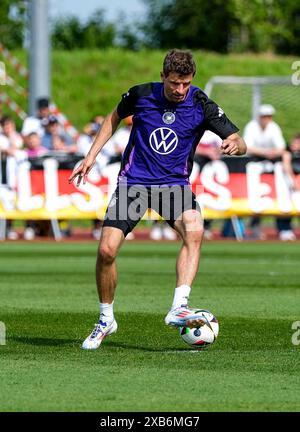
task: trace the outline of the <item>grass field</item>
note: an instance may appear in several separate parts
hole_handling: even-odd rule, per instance
[[[209,309],[219,318],[220,334],[215,344],[205,351],[195,352],[182,342],[176,330],[167,328],[162,320],[171,303],[174,284],[174,264],[179,243],[125,243],[118,260],[119,282],[115,304],[115,313],[120,330],[105,342],[99,350],[91,352],[82,351],[79,346],[98,318],[98,308],[94,282],[94,266],[97,243],[28,243],[1,243],[0,248],[0,319],[6,326],[6,345],[0,345],[0,411],[90,411],[113,412],[164,411],[177,412],[228,411],[300,411],[299,345],[292,344],[292,322],[300,320],[300,253],[299,244],[218,242],[204,244],[201,267],[190,300],[190,305]]]

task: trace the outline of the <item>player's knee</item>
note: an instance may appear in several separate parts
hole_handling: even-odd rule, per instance
[[[110,244],[102,243],[104,244],[100,244],[98,251],[98,258],[102,263],[106,264],[110,264],[115,260],[117,253],[116,249],[109,245]]]
[[[196,249],[201,247],[201,243],[203,238],[203,229],[200,227],[197,228],[197,229],[186,231],[184,241],[186,245],[192,248],[196,248]]]
[[[195,232],[192,238],[192,242],[196,245],[200,245],[202,241],[203,235],[203,230],[197,230],[199,231]]]

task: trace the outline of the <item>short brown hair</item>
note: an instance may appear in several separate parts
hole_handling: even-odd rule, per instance
[[[170,72],[175,72],[181,75],[187,75],[191,74],[195,75],[196,71],[196,65],[191,52],[186,50],[171,49],[167,54],[164,60],[163,65],[163,72],[166,77],[168,76]]]

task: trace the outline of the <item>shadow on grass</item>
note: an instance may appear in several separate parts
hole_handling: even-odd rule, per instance
[[[198,352],[201,350],[197,350],[183,347],[184,348],[174,347],[158,347],[156,348],[152,346],[144,346],[140,344],[141,343],[135,345],[121,342],[117,342],[107,341],[105,346],[107,347],[105,348],[119,348],[128,350],[132,350],[148,352],[153,353],[170,353],[175,352],[173,353],[182,352]]]
[[[52,338],[48,338],[29,336],[11,336],[8,338],[8,342],[10,341],[14,341],[20,343],[27,344],[25,345],[46,346],[64,346],[68,345],[70,346],[81,345],[81,340],[77,339],[72,339]]]
[[[94,313],[30,311],[25,309],[21,312],[18,310],[1,314],[1,321],[6,323],[7,342],[17,346],[19,344],[38,347],[51,347],[80,348],[83,341],[91,329],[91,324],[96,322]],[[163,315],[141,312],[124,313],[120,312],[115,315],[119,325],[118,333],[106,339],[102,348],[113,353],[119,350],[127,350],[136,353],[184,353],[199,352],[187,346],[180,340],[179,335],[172,331],[163,324]],[[284,326],[278,318],[268,319],[248,317],[232,317],[225,319],[222,316],[220,322],[221,334],[219,338],[218,349],[229,352],[240,351],[244,352],[263,351],[280,351],[293,348],[290,341],[291,336],[290,323],[288,319]],[[208,347],[210,351],[215,347]]]
[[[39,337],[28,336],[24,337],[18,336],[11,336],[8,340],[27,345],[32,346],[53,346],[51,347],[65,346],[76,347],[81,348],[82,340],[78,339],[47,338]],[[144,346],[136,343],[136,345],[124,342],[113,342],[107,339],[104,345],[105,349],[118,349],[133,350],[154,353],[190,352],[195,352],[196,350],[191,349],[187,348],[169,347],[162,347]]]

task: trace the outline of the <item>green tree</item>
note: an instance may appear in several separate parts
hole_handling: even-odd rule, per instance
[[[258,52],[272,50],[272,37],[274,22],[274,13],[273,0],[253,0],[250,2],[247,0],[232,0],[232,11],[235,18],[231,30],[229,51],[249,51]]]
[[[300,4],[298,0],[276,0],[276,8],[274,14],[276,18],[276,24],[274,28],[272,39],[275,47],[275,49],[278,53],[283,54],[300,55]]]
[[[86,25],[83,26],[83,43],[84,47],[95,48],[104,48],[109,47],[114,45],[114,41],[116,36],[116,32],[115,25],[111,23],[105,21],[104,11],[99,9],[91,15]]]
[[[116,44],[121,47],[127,49],[134,51],[138,51],[143,45],[143,32],[141,24],[138,22],[129,22],[127,21],[124,13],[120,13],[118,19],[118,28],[117,33]]]
[[[113,46],[116,35],[115,25],[105,21],[103,10],[98,10],[90,17],[86,24],[82,24],[78,18],[73,16],[56,20],[53,27],[52,36],[52,45],[54,48],[61,49],[70,50],[78,48],[104,48]]]
[[[23,43],[25,26],[26,16],[26,5],[24,1],[18,0],[0,0],[0,39],[1,43],[9,49],[12,49],[21,47]]]
[[[195,0],[144,0],[147,6],[147,15],[144,30],[146,42],[149,47],[162,48],[178,47],[199,48],[220,52],[237,51],[252,51],[256,52],[275,51],[284,54],[300,54],[300,5],[299,0]]]
[[[230,30],[234,17],[231,0],[226,1],[222,0],[212,0],[208,1],[204,0],[145,0],[148,12],[144,30],[147,45],[159,48],[166,48],[175,47],[182,48],[186,47],[191,48],[199,48],[221,52],[226,52],[228,46],[230,34]]]
[[[70,50],[77,48],[83,48],[83,31],[82,26],[78,18],[74,16],[70,16],[62,19],[59,19],[55,22],[52,33],[52,44],[53,48],[57,49]]]

